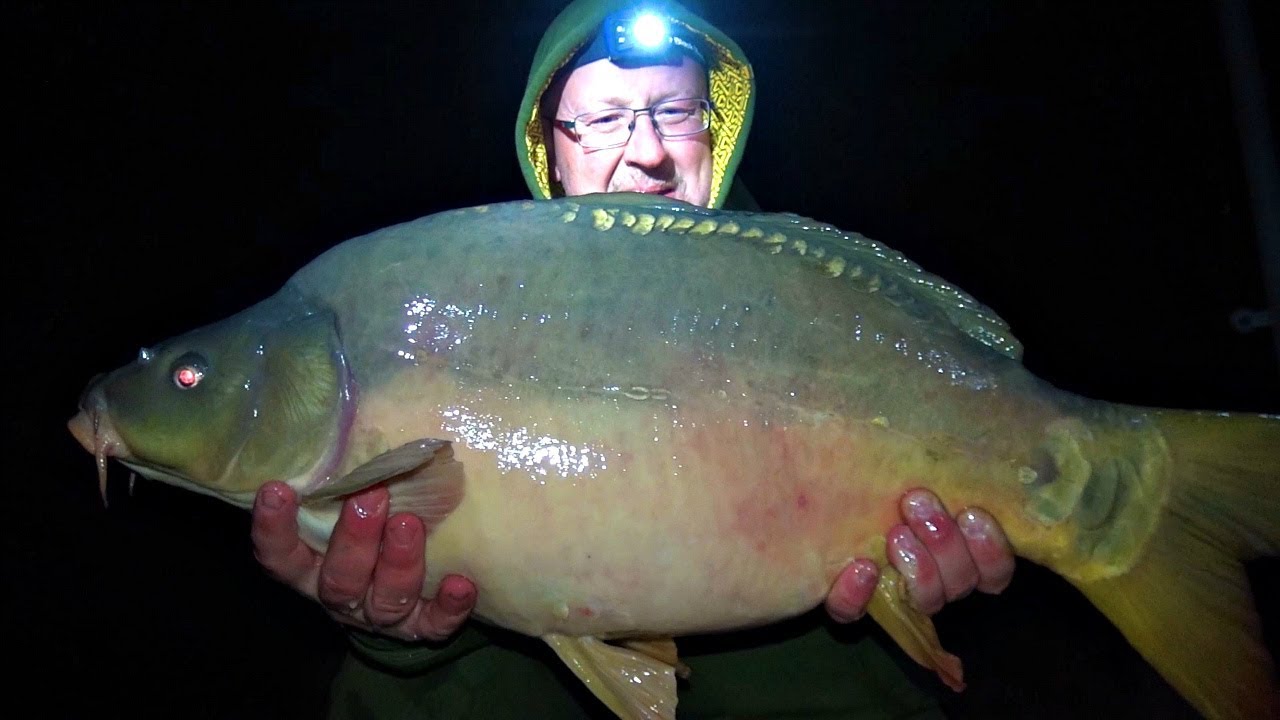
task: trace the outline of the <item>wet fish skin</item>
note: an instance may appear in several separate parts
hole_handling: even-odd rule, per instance
[[[1138,583],[1177,583],[1166,547],[1182,546],[1185,561],[1234,577],[1240,555],[1276,551],[1280,432],[1275,418],[1129,407],[1086,398],[1050,386],[1024,370],[1016,338],[993,311],[882,245],[797,215],[718,212],[624,195],[463,208],[388,228],[335,247],[298,272],[279,293],[227,320],[155,346],[149,358],[95,382],[72,429],[91,452],[106,447],[140,473],[247,506],[261,482],[286,478],[299,492],[307,541],[323,550],[342,494],[389,480],[395,506],[422,514],[429,526],[427,595],[445,573],[465,573],[480,587],[476,617],[549,640],[584,679],[608,651],[570,638],[668,637],[758,625],[803,612],[821,602],[837,572],[854,555],[882,556],[882,532],[896,521],[896,497],[909,486],[927,483],[948,506],[979,505],[996,515],[1019,555],[1045,565],[1078,585],[1197,707],[1211,715],[1275,702],[1270,661],[1251,640],[1225,635],[1189,658],[1133,624],[1142,613],[1181,624],[1203,598],[1190,591],[1188,605],[1136,612],[1114,604]],[[888,591],[897,579],[889,567],[872,613],[915,657],[958,685],[958,663],[938,647],[930,625]],[[1197,522],[1243,528],[1208,547],[1185,548],[1175,515],[1200,513],[1206,477],[1222,501]],[[1233,587],[1224,623],[1248,626],[1253,614],[1248,598]],[[201,364],[199,385],[180,389],[174,373]],[[1253,655],[1249,669],[1223,669],[1220,655]],[[1244,675],[1252,691],[1223,690]],[[629,700],[601,697],[617,710]]]

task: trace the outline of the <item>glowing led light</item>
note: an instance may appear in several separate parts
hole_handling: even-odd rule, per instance
[[[643,48],[652,49],[659,47],[667,37],[667,30],[666,23],[656,15],[647,13],[637,17],[632,28],[633,34],[638,44]]]

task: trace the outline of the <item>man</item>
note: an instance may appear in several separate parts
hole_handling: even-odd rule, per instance
[[[721,32],[672,2],[663,8],[674,40],[662,54],[632,54],[613,31],[632,20],[628,1],[578,0],[564,10],[548,30],[536,54],[515,132],[519,161],[531,191],[539,198],[619,190],[652,193],[704,206],[757,209],[735,175],[753,116],[755,77],[741,49]],[[351,635],[358,657],[348,660],[334,687],[334,716],[497,717],[582,717],[602,710],[541,644],[472,623],[457,633],[476,601],[476,588],[465,578],[447,577],[434,598],[419,598],[423,573],[423,524],[414,516],[387,517],[387,492],[377,487],[348,500],[323,558],[302,544],[297,535],[295,495],[285,485],[271,484],[261,490],[254,511],[253,538],[260,561],[273,575],[326,606],[335,618],[358,629]],[[709,644],[684,656],[699,681],[681,695],[681,716],[750,712],[758,716],[832,706],[845,715],[912,716],[935,710],[931,700],[905,680],[881,647],[870,641],[843,644],[819,623],[809,622],[786,629],[790,636],[759,634],[760,651]],[[1002,533],[986,513],[970,508],[953,519],[930,493],[920,490],[902,498],[903,522],[886,533],[888,560],[904,576],[916,608],[930,614],[971,591],[1000,592],[1011,578],[1014,562]],[[862,617],[879,575],[873,558],[853,561],[833,584],[825,612],[840,624]],[[441,646],[420,644],[419,640],[449,641]],[[826,682],[814,676],[831,669]]]

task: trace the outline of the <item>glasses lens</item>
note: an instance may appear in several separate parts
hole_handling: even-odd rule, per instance
[[[577,116],[574,121],[574,127],[577,132],[580,142],[584,147],[601,148],[625,143],[631,132],[630,123],[632,115],[629,110],[612,108]]]
[[[709,102],[698,99],[680,99],[657,105],[653,110],[653,118],[665,137],[695,134],[704,130],[709,126]]]
[[[573,120],[579,143],[585,148],[598,149],[614,147],[625,144],[630,137],[633,127],[633,111],[623,108],[610,108],[577,116]],[[710,102],[703,99],[681,99],[664,102],[653,107],[651,117],[662,137],[679,137],[700,133],[708,128],[710,119]]]

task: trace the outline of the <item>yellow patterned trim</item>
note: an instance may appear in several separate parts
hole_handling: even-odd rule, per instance
[[[715,51],[719,60],[709,73],[709,95],[715,106],[711,128],[713,170],[711,190],[712,207],[717,207],[714,199],[720,197],[727,168],[743,131],[751,90],[751,68],[737,61],[729,50],[708,36],[703,35],[704,42]]]
[[[558,66],[547,75],[533,102],[526,123],[525,136],[527,155],[530,165],[533,169],[538,186],[545,199],[553,197],[548,159],[547,145],[544,133],[545,126],[541,115],[543,96],[560,69],[577,53],[581,45],[575,47],[563,57]]]
[[[711,207],[717,206],[713,199],[719,197],[728,165],[743,131],[751,90],[751,68],[736,60],[728,49],[707,35],[699,33],[708,47],[716,53],[719,63],[714,63],[709,75],[709,96],[715,106],[711,128],[712,140],[712,162]],[[539,189],[547,199],[553,196],[544,126],[540,113],[543,95],[558,72],[577,51],[576,46],[547,77],[537,95],[526,123],[525,135],[527,156],[534,173]],[[691,31],[696,32],[693,27],[680,23]],[[558,186],[553,192],[563,194]]]

